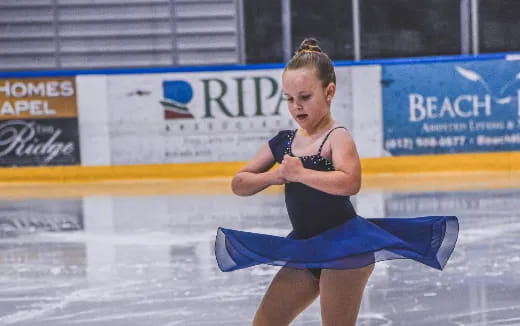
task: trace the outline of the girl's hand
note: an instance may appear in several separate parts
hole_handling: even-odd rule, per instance
[[[293,157],[286,154],[283,159],[281,164],[279,168],[281,174],[287,181],[292,182],[298,182],[300,176],[304,169],[303,165],[299,157]]]

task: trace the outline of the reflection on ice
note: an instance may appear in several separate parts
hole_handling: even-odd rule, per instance
[[[264,266],[222,274],[214,262],[213,243],[216,227],[222,226],[281,235],[288,233],[289,227],[282,196],[278,193],[267,193],[253,197],[241,198],[226,194],[216,195],[96,196],[62,200],[18,200],[0,202],[0,253],[0,325],[248,325],[263,294],[277,268]],[[520,230],[518,190],[485,191],[404,193],[374,192],[357,196],[354,200],[360,215],[369,217],[386,216],[402,217],[446,214],[459,216],[461,231],[457,247],[445,270],[440,272],[410,261],[394,261],[378,263],[365,294],[358,325],[520,325],[520,273],[520,243],[517,235]],[[318,301],[296,320],[294,325],[320,325]]]
[[[10,201],[0,200],[0,237],[13,236],[20,233],[26,232],[43,231],[57,231],[80,230],[83,228],[82,222],[81,199],[56,200],[52,201],[38,200],[22,200]]]

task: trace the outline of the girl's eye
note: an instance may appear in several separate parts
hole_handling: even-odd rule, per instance
[[[294,100],[294,98],[290,97],[286,97],[286,99],[285,97],[286,101],[290,102],[291,104]]]
[[[302,95],[301,98],[304,102],[305,101],[309,99],[310,97],[310,95]]]

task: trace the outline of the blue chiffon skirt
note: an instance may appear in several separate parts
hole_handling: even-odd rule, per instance
[[[443,269],[454,249],[458,235],[458,219],[454,216],[434,216],[411,218],[381,218],[367,219],[357,216],[336,227],[310,238],[296,239],[291,235],[284,237],[219,228],[217,232],[215,247],[216,258],[219,268],[226,272],[261,264],[283,266],[300,269],[316,268],[335,269],[350,269],[359,268],[379,261],[393,259],[411,259],[439,270]]]

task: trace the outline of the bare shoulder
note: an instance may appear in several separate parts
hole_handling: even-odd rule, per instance
[[[339,149],[347,147],[350,147],[355,149],[355,145],[353,137],[347,129],[342,127],[343,128],[338,128],[332,131],[329,137],[330,142],[332,150]]]
[[[336,171],[343,171],[348,177],[348,184],[354,187],[352,194],[358,193],[361,183],[361,162],[352,136],[346,129],[342,128],[334,131],[330,136],[332,162]]]
[[[359,170],[360,163],[359,158],[354,140],[352,136],[349,131],[343,128],[338,129],[333,131],[330,136],[330,146],[332,161],[336,169],[345,171],[350,170]]]

